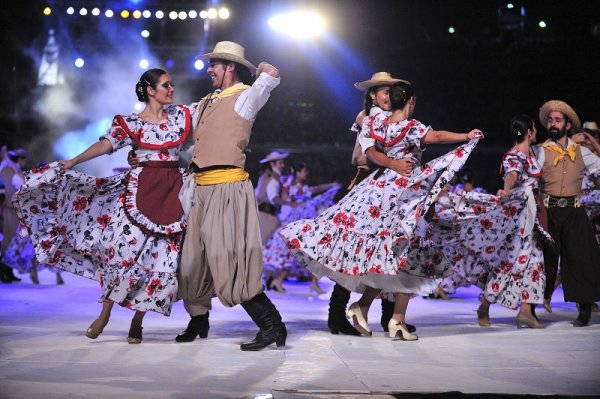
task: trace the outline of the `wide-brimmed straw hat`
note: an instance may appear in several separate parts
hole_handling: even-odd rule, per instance
[[[289,153],[281,153],[277,151],[274,151],[270,153],[264,158],[258,162],[262,164],[265,163],[279,160],[284,159],[288,157]]]
[[[252,63],[245,59],[245,48],[235,42],[227,41],[221,41],[216,44],[212,52],[203,54],[196,56],[196,59],[202,60],[221,59],[236,62],[248,68],[253,75],[257,68]]]
[[[548,115],[554,111],[559,111],[568,118],[574,128],[580,128],[581,126],[580,120],[575,111],[566,103],[562,101],[558,100],[550,100],[543,104],[539,111],[539,117],[540,123],[546,127]]]
[[[371,79],[364,81],[355,83],[354,86],[357,89],[363,91],[367,91],[369,88],[379,86],[390,86],[395,83],[402,81],[409,84],[411,83],[405,80],[392,78],[391,74],[388,72],[377,72],[372,75]]]
[[[19,148],[15,150],[10,150],[8,151],[8,155],[14,157],[29,158],[30,154],[25,150],[23,148]]]
[[[595,132],[600,132],[600,129],[596,121],[590,121],[588,122],[584,122],[582,127],[585,129],[587,129],[591,130]]]

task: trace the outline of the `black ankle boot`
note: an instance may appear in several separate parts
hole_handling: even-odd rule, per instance
[[[573,322],[573,326],[576,327],[581,327],[588,326],[591,316],[591,310],[592,306],[591,303],[580,303],[579,306],[579,313],[577,319]]]
[[[11,268],[5,265],[4,263],[0,262],[0,281],[4,283],[11,283],[14,281],[20,281],[20,279],[16,279]]]
[[[336,283],[334,286],[331,296],[329,306],[328,323],[328,327],[331,333],[335,335],[340,333],[346,335],[360,336],[362,334],[355,329],[346,317],[346,307],[350,298],[350,292],[340,285]]]
[[[248,301],[241,304],[248,314],[257,325],[259,327],[259,331],[253,341],[241,344],[240,349],[243,351],[258,351],[274,343],[278,347],[285,346],[287,335],[287,331],[279,313],[269,298],[263,292]]]
[[[207,338],[209,329],[209,311],[205,314],[191,317],[191,318],[185,331],[184,331],[176,337],[176,342],[191,342],[195,340],[198,335],[201,338]]]

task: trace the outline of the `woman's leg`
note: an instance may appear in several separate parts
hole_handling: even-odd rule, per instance
[[[132,319],[127,339],[129,344],[138,344],[142,342],[142,329],[143,329],[142,325],[143,319],[146,313],[145,311],[136,311]]]
[[[109,323],[110,315],[114,302],[106,300],[102,301],[102,307],[101,312],[97,319],[93,322],[87,330],[86,335],[88,338],[95,339],[103,332],[104,327]]]

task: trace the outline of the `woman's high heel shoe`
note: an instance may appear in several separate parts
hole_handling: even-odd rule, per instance
[[[132,321],[128,335],[128,336],[127,340],[129,344],[140,344],[142,341],[142,330],[143,328],[141,324],[136,324]]]
[[[108,320],[102,324],[102,320],[101,322],[100,319],[96,319],[90,326],[86,331],[86,336],[91,339],[96,339],[103,331],[104,327],[108,324]]]
[[[522,312],[520,311],[516,318],[516,324],[519,329],[525,326],[532,328],[545,328],[546,326],[538,321],[530,312]]]
[[[479,326],[484,327],[490,327],[491,323],[489,317],[489,306],[486,306],[482,304],[477,310],[477,321]]]
[[[411,334],[408,329],[406,322],[399,322],[391,318],[388,324],[389,338],[398,338],[404,341],[411,341],[418,340],[418,336],[415,334]]]
[[[352,318],[355,329],[359,331],[362,335],[370,337],[372,336],[372,332],[369,328],[366,320],[363,315],[358,302],[351,304],[346,313],[348,319]]]

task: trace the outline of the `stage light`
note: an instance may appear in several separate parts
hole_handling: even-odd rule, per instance
[[[174,60],[171,59],[167,59],[165,64],[166,64],[167,69],[168,68],[172,68],[174,65]]]
[[[152,14],[151,11],[147,10],[144,10],[142,13],[143,17],[147,19],[148,18],[150,18]]]
[[[513,9],[514,7],[515,6],[511,3],[508,3],[506,7],[509,9]]]
[[[545,28],[547,27],[547,23],[546,25],[545,21],[541,20],[540,22],[539,20],[538,26],[541,28]]]
[[[188,14],[189,18],[193,19],[197,17],[198,15],[198,13],[194,10],[192,10],[188,12]]]
[[[79,14],[83,16],[87,15],[88,11],[86,8],[81,8]]]
[[[289,36],[300,39],[314,37],[319,35],[325,31],[325,22],[322,17],[314,13],[306,11],[297,11],[271,17],[268,21],[268,25],[274,30]]]
[[[143,103],[137,102],[134,105],[134,109],[137,111],[141,111],[143,109],[144,105]]]
[[[69,7],[70,8],[67,8],[66,12],[68,12],[66,13],[70,15],[74,14],[75,11],[73,7]]]
[[[77,58],[74,63],[74,65],[78,68],[82,68],[84,66],[85,62],[82,58]]]
[[[215,19],[217,16],[217,10],[215,8],[211,8],[207,10],[207,17],[210,19]]]
[[[141,11],[137,10],[134,10],[132,14],[133,18],[138,19],[139,19],[143,16],[142,15]]]
[[[169,14],[169,18],[173,20],[177,19],[178,15],[179,14],[175,11],[171,11]]]
[[[205,10],[201,10],[199,14],[200,18],[205,19],[209,18],[208,17],[208,12]]]
[[[196,60],[194,64],[194,68],[197,70],[202,70],[204,67],[205,66],[203,61],[201,60]]]
[[[147,69],[149,65],[149,61],[146,59],[141,59],[139,62],[139,67],[142,69]]]
[[[149,31],[147,30],[142,30],[141,32],[141,36],[144,38],[148,38],[150,35]]]
[[[100,13],[100,9],[98,8],[93,8],[91,12],[93,14],[91,15],[98,16],[99,16]]]
[[[456,31],[454,27],[452,26],[451,25],[448,29],[448,31],[450,34],[454,34]]]
[[[122,10],[120,14],[121,17],[125,19],[129,17],[129,11],[127,10]]]
[[[223,19],[228,19],[230,15],[230,13],[229,9],[225,8],[220,8],[218,12],[220,18]]]
[[[187,13],[184,11],[182,11],[178,13],[178,15],[179,19],[184,20],[187,18]]]
[[[155,17],[158,19],[162,19],[164,16],[164,12],[160,10],[158,10],[157,12],[156,10]]]
[[[110,9],[107,9],[105,12],[105,16],[108,18],[112,18],[114,16],[114,12]]]
[[[52,10],[51,9],[50,7],[45,7],[43,11],[43,14],[47,16],[51,15]]]

